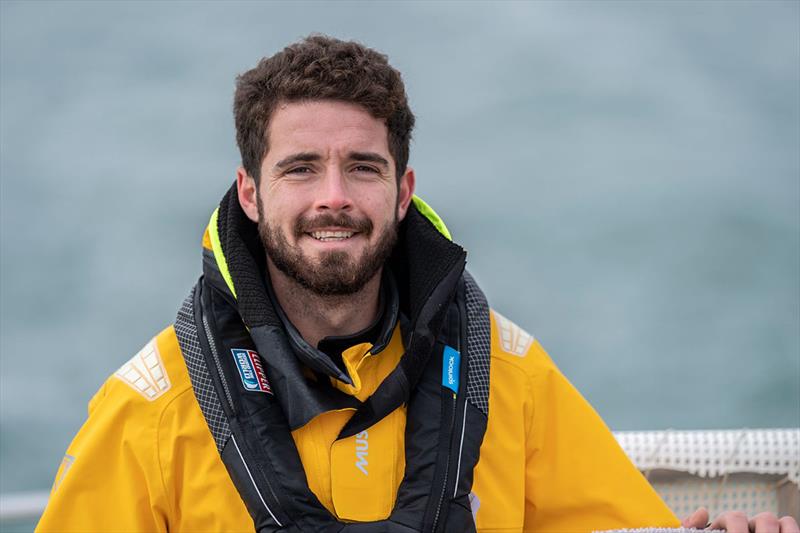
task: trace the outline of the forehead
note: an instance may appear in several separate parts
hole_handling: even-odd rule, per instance
[[[357,151],[371,151],[389,155],[388,146],[388,131],[384,120],[371,116],[367,110],[354,104],[336,101],[323,100],[279,104],[271,118],[268,131],[268,152],[265,159],[281,158],[290,152],[303,151],[319,152],[325,154],[332,152]]]

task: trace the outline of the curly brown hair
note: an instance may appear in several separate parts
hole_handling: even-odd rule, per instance
[[[400,73],[389,64],[387,56],[356,42],[339,40],[325,35],[314,34],[285,48],[273,56],[261,59],[256,67],[238,76],[234,100],[234,114],[238,144],[244,169],[258,182],[260,178],[260,165],[268,150],[268,128],[271,116],[278,103],[328,99],[348,102],[364,107],[373,117],[386,120],[389,150],[395,161],[398,181],[405,171],[409,156],[409,145],[415,118],[408,104],[404,86]]]

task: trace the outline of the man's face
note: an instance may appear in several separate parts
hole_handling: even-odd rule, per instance
[[[243,195],[242,175],[239,180],[240,201],[248,216],[258,222],[260,235],[270,261],[279,271],[320,295],[343,295],[355,293],[380,272],[395,243],[398,223],[405,216],[413,191],[414,173],[410,170],[402,177],[398,188],[394,161],[388,149],[388,134],[384,121],[374,118],[363,108],[347,103],[332,101],[313,101],[280,105],[273,114],[269,125],[268,152],[261,165],[261,178],[258,188],[254,190],[256,213]]]

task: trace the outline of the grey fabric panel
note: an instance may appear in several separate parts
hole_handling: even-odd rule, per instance
[[[220,453],[231,435],[231,431],[210,376],[201,347],[194,318],[194,311],[193,307],[195,287],[184,301],[178,313],[174,326],[179,344],[185,360],[195,395]]]
[[[468,375],[467,397],[469,401],[483,413],[488,416],[489,402],[490,354],[491,348],[491,327],[489,313],[489,307],[484,295],[470,274],[465,271],[464,275],[466,298],[468,349],[469,360],[468,365]]]

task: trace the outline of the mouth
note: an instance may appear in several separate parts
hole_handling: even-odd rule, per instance
[[[359,232],[344,230],[320,230],[318,231],[311,231],[306,234],[317,240],[323,242],[335,242],[348,240]]]

